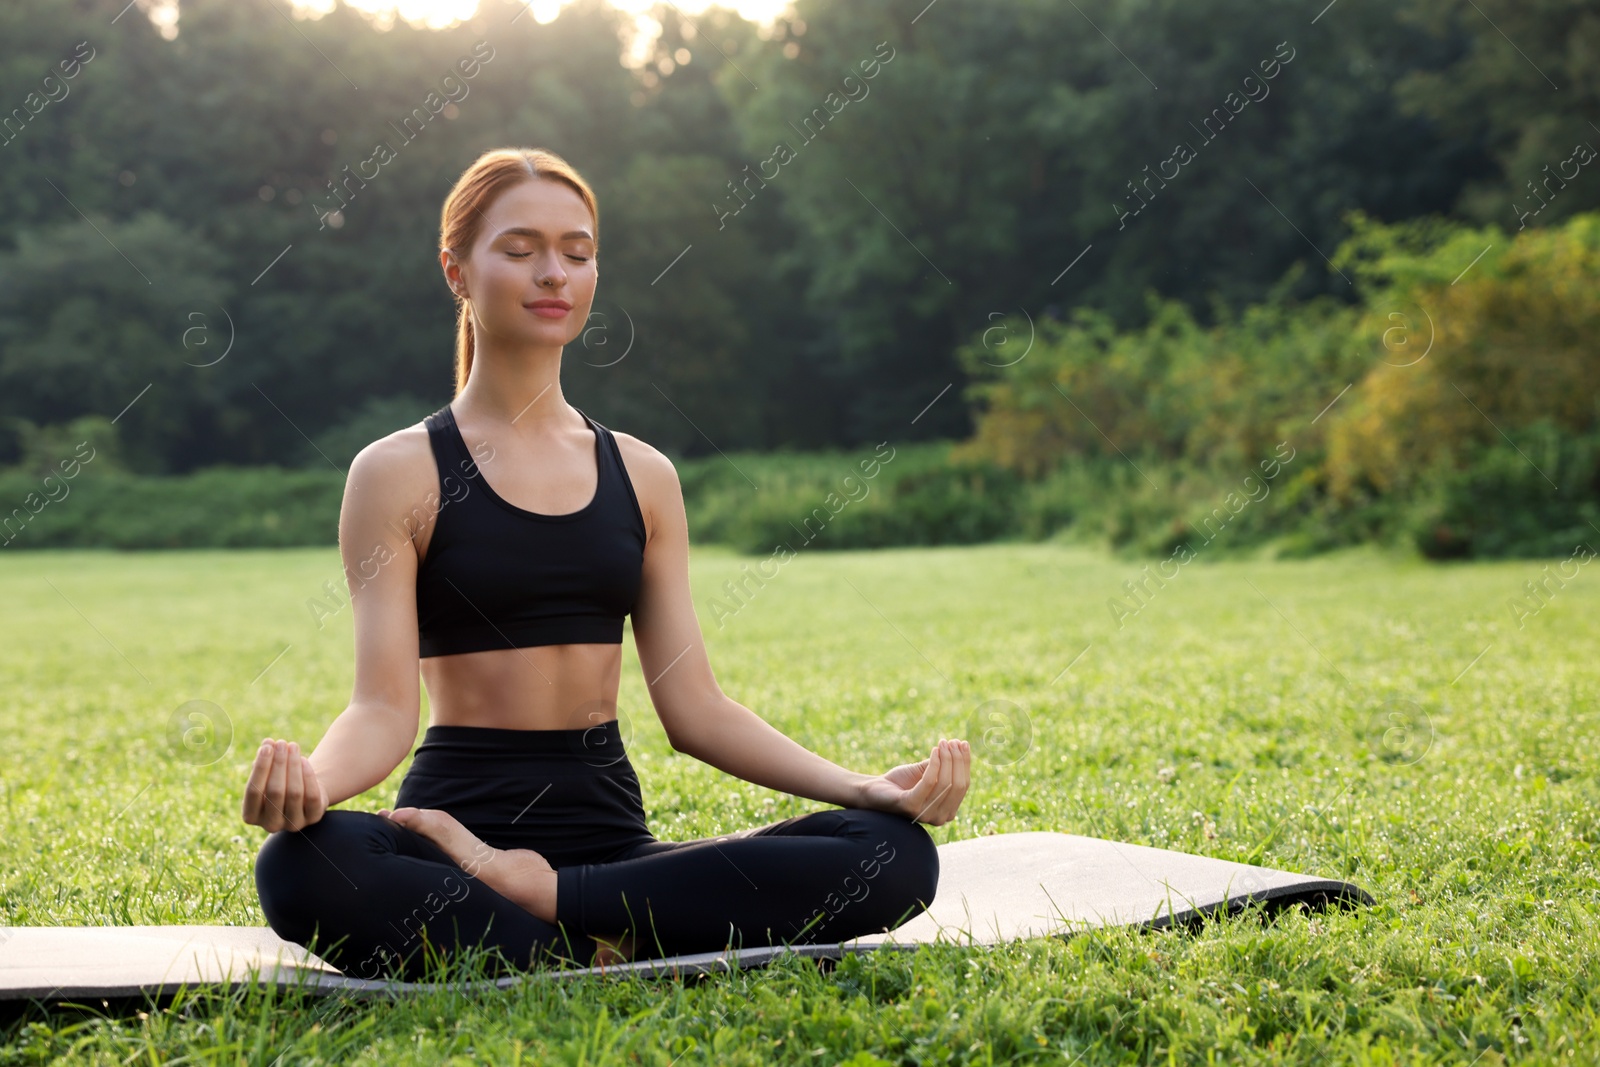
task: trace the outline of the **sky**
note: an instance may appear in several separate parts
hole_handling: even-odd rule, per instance
[[[510,8],[510,0],[456,0],[345,0],[355,9],[404,20],[418,26],[442,27],[471,18],[481,7],[487,11],[499,7]],[[787,6],[787,0],[721,0],[714,4],[707,0],[674,0],[672,5],[691,18],[714,6],[735,10],[747,20],[759,23],[768,22]],[[552,21],[571,0],[529,0],[529,15],[541,23]],[[296,11],[325,12],[332,10],[335,0],[289,0]],[[617,9],[637,14],[651,7],[652,0],[607,0]]]
[[[378,25],[388,25],[399,19],[418,27],[441,28],[472,18],[476,13],[510,12],[520,0],[343,0],[349,7],[371,14]],[[790,5],[787,0],[662,0],[692,19],[712,7],[731,9],[746,20],[761,25],[768,24]],[[615,9],[635,14],[633,41],[625,62],[646,53],[662,29],[658,22],[644,14],[657,0],[607,0]],[[169,41],[181,32],[181,0],[136,0]],[[572,0],[526,0],[529,16],[537,23],[551,23]],[[332,11],[339,0],[287,0],[295,16],[315,18]]]

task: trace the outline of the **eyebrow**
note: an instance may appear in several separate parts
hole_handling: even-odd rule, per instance
[[[546,235],[536,229],[521,227],[513,227],[501,231],[496,235],[496,239],[510,235],[521,235],[542,238]],[[562,240],[579,238],[593,240],[592,235],[586,230],[574,230],[561,235]]]

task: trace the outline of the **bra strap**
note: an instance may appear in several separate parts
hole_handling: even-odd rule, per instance
[[[461,436],[448,405],[431,416],[429,426],[430,444],[434,453],[439,482],[440,509],[451,503],[459,505],[462,501],[481,495],[461,488],[463,484],[470,486],[479,473],[475,461]]]
[[[609,476],[602,470],[602,480],[609,478],[615,498],[626,503],[634,518],[641,539],[647,538],[647,532],[638,498],[620,453],[620,447],[611,431],[597,421],[590,419],[591,424],[604,442],[605,446],[601,451],[606,457],[605,463],[610,469]],[[604,491],[606,487],[602,485],[598,491]]]

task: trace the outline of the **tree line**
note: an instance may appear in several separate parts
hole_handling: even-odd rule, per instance
[[[142,474],[177,474],[216,464],[345,465],[355,449],[449,400],[452,316],[435,258],[439,205],[456,175],[487,146],[545,145],[575,162],[599,193],[604,257],[594,319],[565,359],[567,392],[596,417],[687,459],[727,450],[807,449],[973,437],[983,414],[967,388],[983,380],[957,353],[1006,318],[1063,324],[1089,312],[1109,331],[1142,331],[1180,307],[1203,329],[1266,303],[1362,305],[1350,273],[1329,258],[1354,232],[1352,218],[1545,228],[1600,206],[1600,180],[1571,165],[1577,144],[1600,138],[1586,42],[1600,41],[1600,5],[1572,0],[1294,0],[999,0],[979,5],[799,0],[795,17],[763,30],[720,8],[690,19],[664,3],[653,11],[663,30],[641,67],[623,65],[627,18],[597,0],[580,0],[547,25],[487,0],[475,18],[449,30],[383,29],[343,4],[321,19],[290,19],[228,0],[184,0],[174,34],[119,0],[16,0],[0,13],[0,463],[20,463],[30,442],[87,415],[114,419],[119,462]]]

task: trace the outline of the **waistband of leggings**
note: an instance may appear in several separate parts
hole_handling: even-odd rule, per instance
[[[584,728],[549,730],[528,730],[490,727],[429,725],[414,756],[410,772],[435,776],[466,777],[520,776],[535,768],[579,774],[590,773],[600,775],[630,769],[620,725],[615,719]]]

